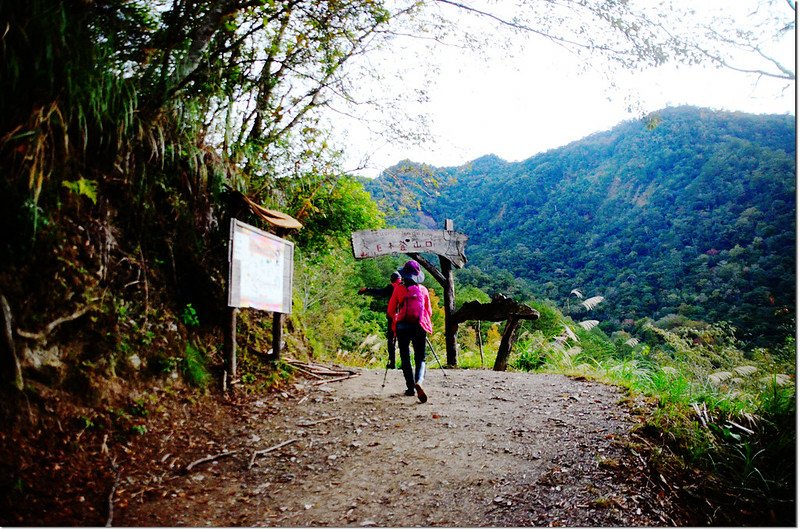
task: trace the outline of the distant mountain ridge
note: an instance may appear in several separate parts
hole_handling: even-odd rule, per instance
[[[564,304],[572,289],[607,298],[598,313],[606,325],[617,329],[646,316],[656,319],[673,314],[706,322],[730,321],[738,328],[740,337],[754,344],[779,341],[794,334],[795,294],[796,131],[793,116],[734,113],[691,107],[667,108],[646,118],[624,122],[614,128],[518,162],[507,162],[491,154],[459,167],[439,168],[405,161],[364,184],[394,226],[441,228],[445,218],[453,218],[457,230],[470,236],[467,248],[468,264],[491,276],[507,272],[526,281],[534,295]],[[486,275],[461,270],[459,278],[485,289]]]

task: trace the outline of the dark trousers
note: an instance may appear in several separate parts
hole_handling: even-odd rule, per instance
[[[394,331],[392,328],[392,319],[387,316],[387,325],[386,334],[387,340],[388,360],[387,365],[394,369],[396,365],[396,354],[395,341],[396,339]]]
[[[399,352],[400,352],[401,364],[407,388],[413,391],[416,382],[419,378],[422,364],[425,359],[425,355],[426,331],[417,323],[398,322],[396,327]],[[410,346],[413,346],[414,354],[414,371],[412,372],[410,356]]]

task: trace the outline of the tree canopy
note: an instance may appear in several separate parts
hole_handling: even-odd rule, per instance
[[[608,300],[596,311],[604,325],[622,329],[645,317],[658,319],[676,315],[692,320],[733,322],[740,338],[752,344],[779,344],[794,333],[796,224],[795,136],[792,116],[757,116],[685,107],[661,110],[656,117],[623,123],[613,129],[513,164],[489,155],[458,168],[436,168],[400,163],[366,186],[388,214],[389,224],[433,228],[449,217],[470,238],[467,253],[470,262],[466,271],[459,271],[459,280],[490,292],[510,292],[500,282],[506,276],[527,280],[519,285],[563,305],[575,288],[588,296],[600,294]],[[482,268],[481,275],[469,270],[469,266]]]
[[[31,292],[59,293],[22,308],[22,321],[65,304],[82,304],[130,284],[143,288],[135,295],[146,309],[151,302],[144,278],[156,271],[150,262],[165,264],[157,281],[170,285],[181,304],[201,291],[209,301],[198,309],[222,298],[226,215],[232,212],[225,190],[236,189],[263,206],[285,210],[307,226],[302,235],[291,234],[311,252],[324,250],[350,230],[380,226],[380,216],[341,169],[340,146],[331,142],[332,117],[361,105],[385,105],[393,129],[410,124],[380,92],[380,74],[370,67],[370,52],[381,47],[390,49],[398,36],[477,49],[500,37],[512,42],[523,34],[627,68],[677,61],[708,60],[744,41],[762,60],[766,36],[793,28],[793,23],[775,25],[779,1],[760,5],[759,34],[742,30],[734,37],[698,33],[689,10],[678,13],[618,0],[590,3],[579,1],[469,4],[444,0],[386,2],[370,0],[323,1],[219,0],[188,2],[177,0],[35,0],[0,3],[3,61],[0,67],[0,155],[5,171],[0,192],[0,219],[10,232],[0,249],[2,289],[20,304]],[[512,30],[504,36],[487,28]],[[54,287],[41,278],[56,278]],[[375,134],[390,136],[389,128]]]

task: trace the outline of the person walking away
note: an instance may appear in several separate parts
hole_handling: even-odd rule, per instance
[[[424,372],[425,350],[427,334],[432,332],[432,325],[431,321],[432,309],[428,290],[422,283],[424,279],[424,274],[421,270],[418,262],[410,259],[399,272],[403,281],[402,285],[396,288],[388,305],[396,307],[394,322],[403,373],[407,388],[404,395],[411,396],[416,395],[421,403],[427,402],[427,396],[421,385]],[[414,351],[414,370],[412,371],[410,355],[410,345]]]
[[[372,288],[362,287],[357,293],[364,295],[368,295],[377,298],[385,298],[390,300],[386,310],[387,324],[386,329],[387,347],[388,355],[387,368],[396,369],[396,356],[394,324],[393,322],[396,309],[391,303],[393,293],[396,287],[402,284],[402,280],[399,272],[393,271],[390,277],[390,284],[382,288]]]

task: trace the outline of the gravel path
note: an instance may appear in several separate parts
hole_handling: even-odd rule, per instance
[[[635,424],[618,388],[557,375],[465,370],[429,370],[424,386],[430,400],[424,404],[402,394],[404,386],[400,370],[391,370],[383,388],[384,371],[361,370],[355,378],[323,384],[303,379],[285,391],[265,398],[243,396],[221,408],[186,407],[162,412],[162,429],[149,432],[150,446],[142,446],[135,472],[121,474],[113,525],[118,526],[360,526],[401,527],[424,526],[681,526],[681,512],[668,493],[652,480],[643,458],[631,447],[629,431]],[[187,473],[187,464],[209,455],[225,455],[197,464]],[[253,452],[285,444],[261,455]]]

